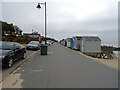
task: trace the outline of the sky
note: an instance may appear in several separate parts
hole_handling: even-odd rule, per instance
[[[2,5],[2,14],[0,14],[0,16],[3,16],[0,19],[3,21],[10,23],[12,23],[22,29],[23,33],[30,33],[33,31],[31,30],[39,32],[40,34],[44,36],[44,16],[45,16],[44,12],[45,8],[44,5],[41,5],[42,8],[41,9],[37,9],[36,7],[38,2],[43,3],[46,1],[47,5],[46,10],[47,8],[47,35],[48,37],[52,37],[59,40],[69,38],[76,36],[98,36],[101,38],[102,42],[113,43],[119,42],[118,41],[118,1],[120,0],[35,0],[25,0],[27,1],[21,0],[2,0],[2,4],[0,2],[0,8],[1,6]]]

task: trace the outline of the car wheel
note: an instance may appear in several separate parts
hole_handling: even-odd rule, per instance
[[[7,66],[8,66],[8,68],[12,67],[13,63],[13,58],[10,58],[10,59]]]
[[[22,59],[25,59],[26,58],[25,54],[23,54]]]
[[[26,46],[26,50],[29,50],[28,46],[27,48]]]

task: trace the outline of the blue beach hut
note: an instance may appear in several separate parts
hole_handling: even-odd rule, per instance
[[[74,40],[75,39],[71,38],[71,48],[74,49]]]

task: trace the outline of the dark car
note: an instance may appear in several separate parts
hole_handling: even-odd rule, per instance
[[[29,50],[39,50],[40,48],[40,43],[37,41],[31,41],[27,44],[26,49]]]
[[[12,42],[0,41],[0,62],[2,62],[2,66],[12,67],[13,63],[17,60],[21,58],[25,59],[23,58],[25,58],[26,48],[22,45],[18,43]]]

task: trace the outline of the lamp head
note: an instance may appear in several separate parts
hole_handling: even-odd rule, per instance
[[[41,7],[39,2],[36,8],[40,9]]]

